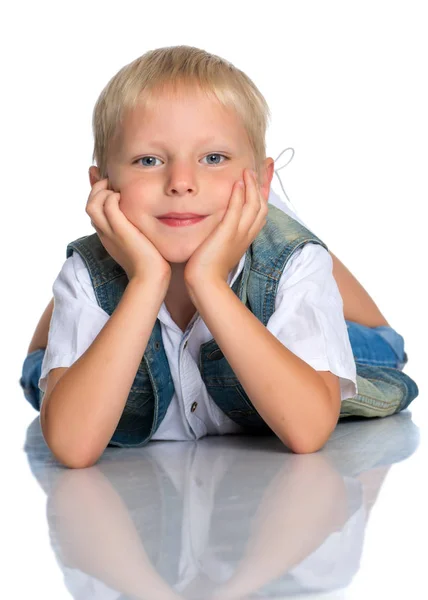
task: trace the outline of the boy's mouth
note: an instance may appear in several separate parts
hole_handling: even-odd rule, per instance
[[[182,227],[186,226],[193,225],[200,222],[207,217],[204,215],[194,215],[190,217],[184,217],[180,216],[179,218],[175,217],[169,217],[171,216],[166,217],[162,216],[157,218],[160,222],[168,226],[173,227]]]
[[[185,219],[192,219],[202,217],[206,215],[202,215],[194,213],[186,213],[170,212],[165,214],[164,214],[157,217],[158,218],[164,218]]]

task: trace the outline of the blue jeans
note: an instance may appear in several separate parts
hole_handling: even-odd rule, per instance
[[[355,360],[363,364],[385,366],[401,370],[409,360],[404,350],[404,338],[389,326],[381,326],[372,328],[350,321],[346,321],[349,337]],[[28,402],[38,411],[40,410],[40,391],[38,386],[45,349],[39,349],[27,355],[23,363],[22,374],[19,382],[24,391],[24,395]]]
[[[360,363],[369,365],[390,367],[402,370],[408,361],[408,357],[404,349],[404,338],[389,326],[379,326],[374,328],[370,328],[354,322],[346,321],[349,337],[355,360]]]

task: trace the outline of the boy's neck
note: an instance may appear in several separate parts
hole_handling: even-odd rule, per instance
[[[168,289],[164,299],[165,304],[174,322],[184,331],[194,314],[196,310],[189,296],[184,279],[184,273],[185,263],[181,264],[171,264],[171,277]]]

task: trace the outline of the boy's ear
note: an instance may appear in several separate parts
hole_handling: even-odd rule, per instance
[[[97,182],[101,179],[100,174],[99,168],[95,166],[91,166],[89,169],[89,176],[91,188]]]
[[[273,158],[269,157],[264,161],[264,165],[262,169],[261,178],[261,191],[264,199],[268,202],[270,191],[270,187],[274,172],[274,162]]]

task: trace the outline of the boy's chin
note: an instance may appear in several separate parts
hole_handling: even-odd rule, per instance
[[[158,247],[158,250],[163,257],[171,266],[180,267],[180,266],[184,268],[188,261],[198,246],[194,246],[194,247],[181,250],[177,249],[165,249]]]

